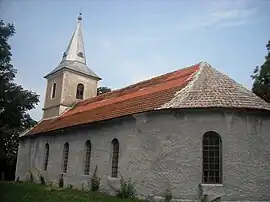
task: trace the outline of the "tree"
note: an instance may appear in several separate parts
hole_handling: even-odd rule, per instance
[[[104,93],[111,92],[112,90],[110,88],[106,87],[98,87],[97,90],[97,95],[100,95]]]
[[[252,89],[253,92],[257,95],[263,99],[268,102],[270,102],[270,40],[269,40],[267,45],[266,46],[268,52],[266,56],[265,55],[265,60],[264,64],[259,67],[257,66],[254,71],[253,75],[251,76],[254,81]]]
[[[1,19],[0,24],[0,164],[4,166],[8,162],[14,165],[16,161],[19,133],[37,123],[30,117],[30,116],[27,112],[32,109],[38,104],[39,100],[39,96],[34,92],[23,89],[23,87],[15,83],[14,80],[17,71],[11,63],[11,48],[8,42],[9,38],[15,34],[15,29],[14,25],[9,23],[5,25],[5,24]]]

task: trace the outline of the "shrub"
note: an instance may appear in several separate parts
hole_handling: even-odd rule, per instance
[[[90,190],[93,191],[97,191],[99,190],[101,178],[97,176],[97,173],[98,167],[96,164],[96,167],[94,171],[93,175],[90,180],[91,180],[91,186]]]
[[[130,177],[128,181],[126,181],[121,175],[120,185],[120,189],[117,194],[117,197],[122,198],[130,198],[134,197],[135,193],[135,191],[134,182],[133,184]]]
[[[64,181],[63,174],[60,174],[59,179],[59,187],[62,188],[63,188],[64,184]]]

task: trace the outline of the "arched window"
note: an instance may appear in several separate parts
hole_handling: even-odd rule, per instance
[[[222,183],[222,144],[221,137],[215,132],[211,131],[206,133],[203,136],[203,183],[208,184],[218,184]]]
[[[84,89],[84,85],[83,84],[79,84],[77,85],[77,89],[76,98],[79,99],[83,99]]]
[[[87,140],[85,144],[85,154],[84,169],[84,175],[89,175],[90,167],[91,150],[91,144],[90,140]]]
[[[44,171],[47,171],[48,164],[49,152],[49,145],[47,142],[45,145],[45,151],[44,166]]]
[[[56,83],[53,83],[52,87],[52,91],[51,98],[55,98],[56,92]]]
[[[112,144],[112,153],[113,151],[112,156],[112,177],[117,178],[118,170],[118,166],[119,150],[119,143],[117,139],[113,139]]]
[[[67,171],[68,162],[69,150],[69,144],[66,142],[64,146],[64,150],[63,161],[63,173],[66,173]]]

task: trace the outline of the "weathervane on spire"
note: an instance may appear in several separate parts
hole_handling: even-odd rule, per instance
[[[78,18],[78,20],[82,20],[82,12],[80,12]]]

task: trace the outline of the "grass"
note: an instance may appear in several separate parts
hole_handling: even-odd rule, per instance
[[[121,199],[114,196],[109,196],[102,193],[97,192],[93,192],[81,191],[73,189],[68,188],[64,189],[53,188],[39,184],[27,183],[2,182],[0,183],[0,201],[3,202],[61,202],[91,202],[89,201],[96,202],[143,202],[142,200],[134,199]]]

